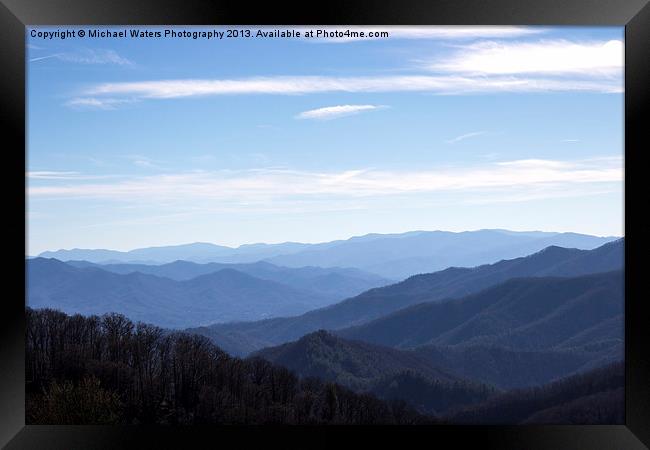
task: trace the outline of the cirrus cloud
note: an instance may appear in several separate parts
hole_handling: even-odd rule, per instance
[[[622,157],[608,157],[576,161],[566,161],[534,159],[507,161],[471,167],[449,167],[402,171],[386,171],[366,168],[333,172],[320,172],[272,168],[249,170],[198,171],[135,177],[110,183],[76,183],[29,186],[27,195],[37,198],[101,198],[129,202],[139,200],[149,202],[184,201],[188,198],[227,202],[248,203],[292,200],[359,198],[382,196],[454,192],[483,192],[487,189],[499,189],[509,194],[533,189],[538,193],[547,188],[560,189],[579,195],[583,186],[599,185],[603,183],[615,183],[618,187],[623,179]]]
[[[447,57],[425,64],[426,68],[434,71],[482,75],[518,75],[522,74],[581,75],[592,77],[597,76],[621,76],[624,60],[624,46],[622,41],[618,40],[587,42],[574,42],[563,40],[542,40],[533,42],[480,42],[466,46],[462,46],[460,50]]]
[[[427,93],[439,95],[464,95],[488,93],[549,93],[556,92],[623,93],[622,75],[624,48],[622,40],[578,42],[563,40],[503,41],[480,41],[465,45],[453,45],[450,53],[431,60],[417,60],[419,73],[406,75],[353,76],[286,75],[249,77],[229,79],[172,79],[99,83],[83,90],[66,105],[74,107],[82,106],[113,110],[117,104],[150,99],[172,99],[227,95],[301,95],[331,93],[389,93],[398,92]],[[356,104],[327,107],[301,113],[298,118],[332,118],[362,111],[353,109],[359,105],[369,111],[371,105]],[[416,35],[421,32],[427,35],[444,32],[437,27],[427,31],[403,31]],[[462,35],[466,29],[458,29],[456,33]]]
[[[474,137],[475,137],[487,134],[486,133],[485,131],[479,131],[475,132],[472,132],[466,133],[445,141],[446,143],[451,144],[452,144]]]
[[[290,95],[338,92],[355,93],[402,92],[428,92],[438,94],[458,94],[492,92],[549,92],[576,91],[609,93],[622,91],[621,80],[611,79],[582,80],[508,76],[488,77],[413,75],[403,76],[359,77],[286,76],[233,79],[192,79],[105,83],[94,86],[84,91],[83,95],[93,99],[102,96],[130,96],[140,99],[167,99],[221,95],[249,95],[253,94]]]
[[[77,109],[91,109],[114,110],[118,105],[135,102],[133,99],[119,98],[106,98],[84,97],[76,97],[78,98],[73,98],[66,102],[67,106]]]
[[[311,119],[324,120],[337,118],[374,110],[385,108],[387,107],[383,105],[339,105],[333,106],[319,108],[302,112],[297,115],[296,118],[303,119]]]
[[[133,65],[133,62],[126,58],[120,55],[115,50],[89,49],[84,49],[73,52],[63,52],[32,58],[28,61],[33,62],[55,58],[61,61],[85,64],[110,64],[124,66],[128,66]]]

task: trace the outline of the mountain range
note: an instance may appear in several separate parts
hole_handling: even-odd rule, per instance
[[[463,297],[497,285],[512,278],[533,277],[572,277],[601,272],[622,270],[624,260],[624,239],[619,239],[592,250],[571,249],[552,246],[531,255],[472,268],[450,268],[435,273],[413,276],[399,283],[369,290],[357,296],[332,305],[297,316],[250,322],[220,324],[193,330],[223,344],[228,335],[244,336],[248,351],[256,350],[264,343],[269,346],[295,340],[304,335],[320,329],[337,330],[361,325],[411,306],[427,302],[438,302],[446,299]]]
[[[623,359],[623,275],[619,271],[572,278],[515,279],[461,299],[419,304],[361,326],[336,331],[336,336],[321,331],[307,335],[296,341],[265,349],[254,353],[306,376],[317,374],[353,388],[363,385],[362,380],[384,376],[408,369],[441,379],[468,378],[504,388],[521,387],[544,383],[571,373]]]
[[[306,335],[295,341],[259,350],[251,355],[283,366],[304,377],[316,376],[345,386],[359,392],[370,392],[383,399],[400,398],[425,414],[446,415],[450,409],[466,407],[473,411],[472,405],[489,401],[500,389],[509,390],[537,386],[623,360],[624,334],[624,278],[621,270],[574,277],[515,278],[462,298],[417,304],[359,326],[330,332],[322,330]],[[473,419],[479,423],[490,417],[490,411],[469,419],[453,419],[454,423]],[[609,406],[618,404],[608,391],[601,400]],[[532,424],[553,417],[550,412],[531,419]],[[534,397],[534,393],[523,393],[518,399]],[[549,400],[548,405],[558,405]]]
[[[449,423],[620,423],[622,416],[622,368],[624,335],[624,240],[563,233],[521,232],[483,230],[467,233],[414,232],[397,235],[369,235],[322,244],[257,244],[233,249],[206,244],[142,249],[126,252],[72,250],[55,253],[66,261],[45,257],[26,258],[27,303],[30,308],[51,308],[87,316],[118,312],[133,320],[169,328],[160,332],[160,338],[186,335],[169,329],[182,328],[199,341],[207,339],[232,355],[241,356],[261,381],[270,364],[282,367],[308,389],[316,377],[329,394],[344,387],[367,399],[376,397],[395,407],[401,402],[421,414]],[[107,330],[122,319],[110,314],[99,319]],[[412,271],[440,264],[445,268],[424,274]],[[148,325],[138,324],[134,336],[143,337]],[[61,313],[43,311],[45,318]],[[78,324],[78,316],[72,316],[69,324]],[[412,274],[398,282],[392,281],[407,273]],[[170,259],[182,254],[188,260]]]
[[[190,280],[199,276],[213,273],[226,269],[231,269],[259,279],[277,282],[291,287],[318,297],[327,298],[332,303],[358,294],[372,288],[391,284],[390,280],[354,268],[328,268],[312,267],[290,268],[278,266],[262,261],[251,263],[208,263],[202,264],[179,260],[169,263],[158,265],[136,264],[97,264],[86,261],[66,260],[66,264],[81,268],[91,267],[119,274],[129,274],[137,272],[168,278],[178,281]]]
[[[54,259],[38,258],[26,261],[27,283],[27,305],[33,308],[55,308],[68,313],[97,314],[116,312],[124,314],[133,320],[153,323],[160,326],[174,328],[246,319],[260,319],[265,317],[300,313],[328,303],[332,299],[269,280],[265,280],[228,268],[183,281],[137,272],[119,274],[93,267],[78,268]]]
[[[428,344],[443,345],[476,344],[503,346],[507,348],[525,350],[541,350],[565,345],[567,341],[595,328],[600,328],[611,320],[617,320],[621,326],[616,334],[600,333],[600,340],[591,344],[623,343],[624,279],[622,271],[616,271],[569,278],[516,278],[462,298],[438,302],[426,302],[403,309],[362,325],[338,331],[341,336],[398,348],[412,348]]]
[[[424,378],[441,382],[459,382],[467,379],[498,389],[522,388],[544,384],[560,378],[620,359],[622,347],[617,348],[619,353],[611,358],[592,364],[593,359],[602,355],[579,348],[562,348],[543,350],[515,350],[493,345],[475,344],[471,345],[439,346],[430,345],[407,349],[398,349],[356,340],[348,339],[320,329],[292,342],[254,352],[250,357],[260,357],[276,364],[284,366],[304,377],[314,376],[341,384],[359,391],[371,391],[395,376],[408,372]]]
[[[348,239],[315,244],[289,242],[277,244],[249,244],[234,248],[207,243],[198,243],[170,246],[142,248],[124,252],[104,249],[75,249],[44,252],[37,256],[58,259],[62,261],[78,260],[106,264],[116,263],[163,264],[180,260],[201,263],[215,262],[224,263],[246,263],[266,261],[276,265],[291,267],[350,267],[373,273],[388,279],[399,280],[415,274],[433,272],[452,266],[469,267],[527,255],[552,245],[583,249],[592,249],[616,239],[615,237],[600,237],[574,233],[532,232],[517,232],[496,229],[461,232],[435,231],[415,231],[398,234],[369,234]]]

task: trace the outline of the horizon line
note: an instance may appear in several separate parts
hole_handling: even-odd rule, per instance
[[[599,235],[575,231],[555,231],[533,230],[516,230],[504,228],[481,228],[479,229],[456,231],[436,229],[434,230],[413,230],[401,232],[389,232],[383,233],[373,232],[357,235],[353,235],[347,238],[334,239],[326,241],[305,242],[291,241],[267,242],[257,242],[243,243],[233,246],[211,242],[197,241],[173,244],[164,244],[136,247],[126,250],[121,250],[106,248],[84,248],[80,247],[66,248],[60,248],[56,250],[44,250],[34,255],[25,254],[26,258],[31,258],[38,257],[42,254],[48,252],[53,253],[63,251],[83,250],[88,251],[100,250],[124,253],[128,253],[135,250],[157,248],[186,246],[187,245],[203,244],[216,246],[236,250],[246,246],[263,245],[280,245],[287,244],[310,245],[315,245],[336,242],[344,242],[356,238],[360,238],[375,235],[381,236],[402,235],[417,233],[434,233],[436,232],[457,234],[484,231],[496,231],[516,233],[538,233],[561,234],[577,234],[601,238],[622,238],[626,235]]]

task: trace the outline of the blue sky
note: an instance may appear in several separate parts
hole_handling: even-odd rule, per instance
[[[374,232],[495,228],[580,232],[601,235],[623,235],[623,28],[515,27],[386,28],[390,38],[374,39],[259,38],[203,39],[179,38],[87,38],[45,39],[27,35],[28,111],[28,254],[72,247],[126,249],[201,241],[234,246],[254,242],[320,242]],[[223,29],[189,27],[190,31]]]

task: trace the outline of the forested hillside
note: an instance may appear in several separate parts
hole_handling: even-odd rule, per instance
[[[484,403],[466,408],[462,408],[446,417],[446,421],[452,423],[473,424],[624,424],[625,400],[625,380],[624,363],[618,362],[584,373],[573,376],[542,386],[527,389],[510,391],[503,394],[494,396]]]
[[[483,385],[503,390],[541,385],[577,372],[588,370],[607,363],[594,358],[594,354],[585,350],[567,349],[531,350],[517,350],[491,345],[458,345],[452,346],[430,345],[409,349],[397,349],[344,338],[322,330],[305,336],[297,341],[263,349],[253,354],[288,368],[301,376],[314,376],[341,384],[356,390],[365,391],[374,389],[380,380],[385,381],[397,374],[407,372],[418,374],[425,378],[448,384],[457,383],[464,384],[469,391],[483,391]],[[622,358],[621,354],[608,361],[616,361]]]
[[[291,370],[302,377],[317,377],[326,381],[332,381],[360,392],[372,392],[382,398],[391,399],[402,399],[418,410],[430,414],[439,414],[454,406],[467,405],[483,401],[496,392],[493,387],[459,377],[432,363],[429,359],[411,351],[403,351],[374,345],[357,341],[349,341],[322,330],[303,337],[298,341],[263,350],[254,354]]]
[[[427,302],[407,308],[360,326],[338,331],[341,336],[393,347],[412,348],[428,344],[447,345],[472,344],[492,344],[514,349],[535,350],[554,348],[583,333],[615,318],[621,318],[624,311],[624,277],[621,271],[570,278],[527,278],[515,279],[466,297],[442,302]],[[617,329],[612,327],[612,334],[602,335],[595,342],[622,345],[623,327],[622,321]]]
[[[537,387],[500,392],[485,386],[457,379],[436,369],[417,355],[401,355],[399,351],[385,361],[367,345],[359,367],[353,367],[355,352],[338,359],[338,367],[353,375],[371,371],[366,388],[353,391],[325,379],[297,375],[289,370],[257,357],[243,360],[229,356],[202,336],[166,331],[151,325],[133,322],[118,314],[84,317],[80,315],[69,316],[56,310],[26,310],[26,423],[31,424],[415,424],[456,423],[622,423],[624,375],[620,363]],[[379,368],[364,366],[363,358],[375,358]]]
[[[84,317],[80,315],[69,316],[58,311],[26,309],[26,424],[398,424],[431,423],[431,419],[423,417],[407,407],[404,402],[384,402],[371,395],[357,394],[336,384],[314,379],[300,379],[288,370],[260,359],[243,360],[230,357],[204,337],[179,333],[165,333],[161,328],[141,323],[134,323],[119,314]]]
[[[581,250],[552,247],[528,256],[472,268],[451,268],[438,272],[414,276],[396,284],[369,290],[353,298],[294,317],[279,318],[250,322],[219,324],[196,331],[207,336],[245,335],[253,342],[263,343],[267,346],[288,342],[319,329],[336,330],[364,324],[420,303],[439,301],[452,298],[461,298],[516,278],[529,277],[574,277],[608,271],[623,270],[624,240],[620,239],[592,250]],[[402,329],[406,333],[410,333],[410,329]],[[386,341],[375,341],[384,344]]]

